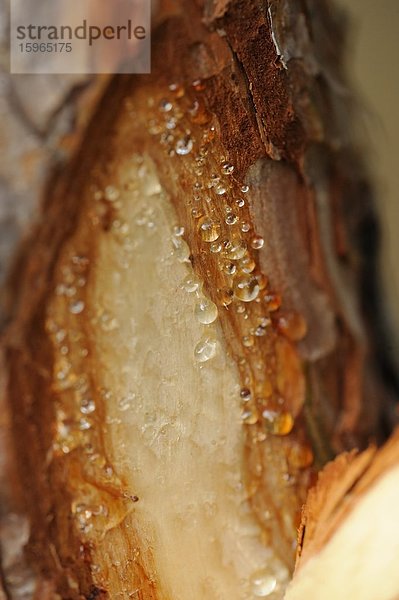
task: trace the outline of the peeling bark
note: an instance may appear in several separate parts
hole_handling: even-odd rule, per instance
[[[396,515],[398,496],[398,432],[378,451],[372,447],[360,454],[353,452],[341,455],[320,473],[317,485],[310,492],[302,515],[295,575],[286,595],[287,600],[323,597],[327,599],[336,597],[344,591],[352,597],[370,599],[378,598],[382,600],[397,597],[399,587],[396,565],[397,548]]]

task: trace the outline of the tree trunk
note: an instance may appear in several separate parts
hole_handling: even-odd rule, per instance
[[[338,453],[384,439],[393,427],[393,394],[382,376],[390,366],[384,356],[375,357],[381,341],[376,295],[375,222],[367,177],[355,148],[351,122],[355,110],[342,72],[342,29],[328,1],[215,2],[163,3],[153,33],[152,75],[113,78],[70,165],[48,182],[41,222],[21,251],[10,284],[11,323],[4,337],[5,390],[3,444],[8,449],[4,473],[8,480],[3,519],[3,583],[9,598],[242,599],[256,597],[282,598],[294,568],[296,532],[303,503],[319,469]]]

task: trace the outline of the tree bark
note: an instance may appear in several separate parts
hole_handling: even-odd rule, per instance
[[[160,8],[153,34],[153,68],[151,76],[113,78],[70,165],[50,179],[45,195],[42,220],[21,252],[10,283],[10,325],[4,337],[4,442],[7,457],[3,523],[14,513],[10,526],[19,542],[3,563],[3,581],[10,598],[248,598],[253,596],[282,598],[293,568],[300,509],[320,467],[340,452],[385,439],[393,425],[393,393],[382,375],[390,368],[385,356],[376,357],[381,339],[376,294],[374,215],[367,175],[357,152],[351,122],[355,112],[342,67],[342,27],[328,2],[260,1],[166,3]],[[13,557],[27,544],[24,559]]]

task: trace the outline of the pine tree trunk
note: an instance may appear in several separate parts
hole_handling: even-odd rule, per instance
[[[381,335],[377,299],[375,224],[371,195],[351,124],[355,112],[342,67],[342,28],[327,1],[219,1],[166,3],[159,9],[153,34],[153,68],[150,76],[117,76],[111,81],[69,165],[48,181],[40,223],[22,249],[10,283],[10,324],[4,336],[4,404],[3,445],[6,450],[2,527],[3,577],[6,598],[242,599],[256,597],[282,598],[293,571],[299,513],[319,469],[340,452],[384,440],[393,427],[393,395],[384,376],[389,365],[380,350]]]

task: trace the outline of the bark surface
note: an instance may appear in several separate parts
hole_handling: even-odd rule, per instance
[[[376,357],[380,336],[375,274],[374,214],[367,178],[354,145],[351,122],[355,112],[344,76],[342,27],[328,1],[164,2],[153,31],[153,70],[151,76],[117,77],[111,82],[71,163],[48,183],[41,222],[22,249],[10,285],[10,325],[4,337],[4,416],[2,443],[6,451],[3,531],[14,531],[15,547],[3,558],[3,584],[11,598],[187,598],[249,597],[269,581],[271,598],[280,598],[294,564],[294,543],[302,504],[319,468],[339,452],[383,440],[393,425],[393,394],[383,377],[389,370],[384,356]],[[198,476],[199,509],[179,507],[182,531],[197,524],[198,554],[206,562],[207,542],[201,547],[201,531],[220,528],[221,549],[214,552],[215,575],[202,582],[201,564],[187,558],[194,582],[186,579],[159,548],[168,542],[167,554],[178,554],[156,491],[139,472],[166,472],[176,488],[176,507],[184,493],[184,463],[198,448],[202,458],[192,462]],[[165,336],[175,339],[178,326],[184,329],[174,353],[181,358],[189,351],[184,338],[199,335],[188,315],[197,314],[206,334],[189,352],[211,360],[217,347],[220,364],[184,379],[183,407],[200,403],[210,420],[195,429],[193,413],[167,413],[159,389],[127,420],[129,386],[121,383],[143,381],[142,393],[158,377],[165,384],[167,346],[161,346]],[[140,454],[148,442],[140,419],[148,407],[181,424],[182,442],[165,429],[166,444],[152,462]],[[238,500],[245,508],[245,531],[240,517],[234,532],[248,556],[246,565],[234,564],[235,542],[222,537],[231,524],[212,514],[204,525],[198,520],[206,502],[202,484],[214,495],[213,504],[235,518]],[[177,274],[199,294],[197,305],[179,298]],[[159,332],[162,357],[147,342],[148,331]],[[230,592],[228,571],[250,582]],[[263,548],[247,545],[248,530],[254,528]],[[191,372],[182,359],[170,368],[179,385],[179,367]],[[238,488],[222,479],[227,469],[238,479]],[[269,574],[260,568],[253,555],[274,566]],[[175,302],[182,315],[166,314],[164,307]],[[178,543],[189,552],[190,531]],[[126,341],[136,335],[140,353]],[[155,223],[160,238],[146,236]],[[202,401],[207,394],[216,398],[209,406]],[[136,318],[141,334],[129,327]],[[153,356],[134,371],[143,356]],[[151,261],[151,248],[162,266]],[[220,455],[220,471],[212,470]],[[167,464],[168,452],[177,463]]]

